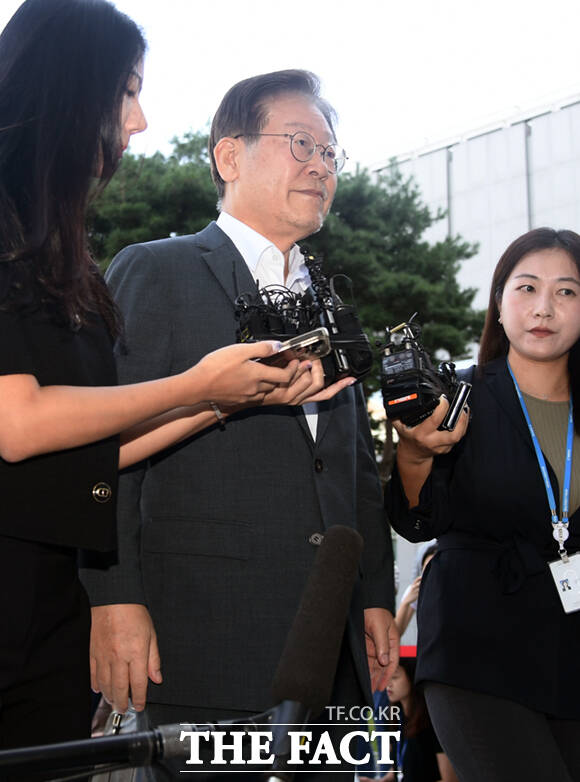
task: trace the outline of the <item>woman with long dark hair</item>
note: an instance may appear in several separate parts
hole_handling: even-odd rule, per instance
[[[110,552],[115,546],[114,512],[117,470],[205,426],[223,424],[220,407],[254,403],[295,403],[323,386],[318,375],[313,379],[308,362],[292,362],[285,368],[271,367],[251,359],[268,356],[276,349],[272,343],[231,346],[211,354],[183,374],[133,386],[117,387],[112,345],[122,328],[115,307],[88,249],[85,220],[88,199],[110,179],[131,136],[147,126],[139,103],[145,42],[136,24],[105,0],[26,0],[0,35],[0,484],[3,488],[0,515],[0,747],[49,742],[89,735],[88,605],[76,571],[76,547]]]
[[[400,437],[395,474],[388,495],[393,526],[412,541],[438,536],[438,550],[423,579],[418,604],[418,681],[422,683],[435,730],[462,782],[510,782],[514,780],[568,782],[580,779],[580,705],[576,684],[580,678],[580,400],[580,237],[574,231],[537,228],[514,240],[496,265],[470,402],[472,418],[467,429],[467,415],[455,434],[437,431],[447,406],[443,400],[432,416],[413,429],[397,424]]]

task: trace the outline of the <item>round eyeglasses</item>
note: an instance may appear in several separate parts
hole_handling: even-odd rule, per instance
[[[238,134],[233,138],[265,136],[284,137],[290,139],[290,150],[293,157],[299,162],[305,163],[311,160],[319,148],[324,165],[330,173],[339,173],[343,168],[348,158],[344,149],[336,144],[330,144],[326,146],[317,143],[313,136],[304,131],[299,131],[293,134],[285,133],[256,133]]]

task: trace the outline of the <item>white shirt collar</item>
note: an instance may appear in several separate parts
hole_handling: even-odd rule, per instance
[[[298,245],[294,244],[290,251],[288,268],[289,268],[288,278],[284,282],[284,258],[282,253],[271,241],[231,215],[222,210],[216,222],[218,226],[231,240],[244,259],[253,278],[261,288],[271,284],[283,285],[296,293],[304,293],[310,285],[310,277]],[[316,440],[317,424],[317,403],[312,402],[303,404],[304,414],[313,439]]]
[[[241,221],[226,212],[222,211],[217,220],[217,224],[231,240],[244,259],[251,274],[260,287],[273,284],[283,285],[296,292],[304,292],[310,284],[310,279],[300,248],[295,244],[291,249],[289,255],[289,269],[288,278],[284,282],[284,258],[282,252],[268,239]]]

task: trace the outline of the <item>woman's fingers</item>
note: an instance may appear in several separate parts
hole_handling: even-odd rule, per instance
[[[406,447],[416,450],[418,455],[424,456],[447,453],[465,434],[469,421],[468,411],[463,410],[454,431],[438,430],[449,409],[449,404],[446,398],[442,395],[438,405],[430,416],[414,427],[407,426],[400,421],[393,421],[393,425]]]

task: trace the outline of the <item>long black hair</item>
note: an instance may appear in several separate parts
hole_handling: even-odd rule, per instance
[[[69,325],[84,323],[90,312],[101,312],[113,334],[118,332],[117,312],[88,249],[85,221],[88,202],[93,192],[105,186],[117,167],[121,148],[121,106],[132,71],[143,56],[146,45],[138,26],[106,0],[25,0],[0,35],[0,259],[3,273],[0,300],[3,307],[46,307],[56,318]]]
[[[481,368],[491,360],[508,355],[509,343],[502,326],[498,323],[499,311],[505,285],[514,268],[522,258],[530,253],[546,249],[562,249],[567,253],[575,265],[580,276],[580,235],[570,230],[556,230],[546,227],[541,227],[530,231],[515,239],[504,252],[496,266],[492,280],[489,303],[481,339],[478,363]],[[580,434],[580,338],[570,349],[568,360],[568,367],[574,415],[575,432]]]

